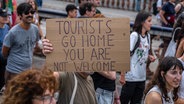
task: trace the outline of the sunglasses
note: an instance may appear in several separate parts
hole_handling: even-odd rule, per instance
[[[32,10],[24,12],[25,15],[28,15],[29,13],[34,14],[35,12],[35,10]]]

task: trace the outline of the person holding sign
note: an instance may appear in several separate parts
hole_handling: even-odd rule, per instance
[[[150,45],[151,43],[150,38],[150,34],[147,32],[150,30],[152,23],[152,19],[151,14],[143,11],[137,14],[133,28],[133,31],[130,36],[130,52],[131,56],[130,61],[130,71],[128,71],[124,76],[124,73],[121,73],[120,82],[123,86],[122,85],[121,97],[120,95],[121,104],[129,104],[130,101],[130,104],[140,104],[143,96],[143,92],[145,88],[146,74],[146,63],[148,58],[149,58],[151,62],[155,61],[155,57],[153,55],[149,55]]]
[[[7,58],[7,64],[5,74],[5,81],[7,84],[7,81],[11,79],[18,74],[26,70],[31,69],[32,65],[32,62],[33,50],[39,39],[39,31],[37,26],[33,24],[32,25],[33,19],[33,15],[35,11],[34,10],[32,6],[28,3],[22,3],[18,5],[17,9],[17,13],[21,21],[20,23],[11,28],[7,35],[5,37],[3,42],[3,46],[2,51],[3,57]]]
[[[93,78],[95,90],[96,90],[96,95],[98,104],[114,104],[115,101],[117,104],[120,104],[120,102],[118,103],[119,99],[120,101],[119,97],[120,96],[116,96],[114,98],[114,94],[115,95],[114,92],[116,88],[116,82],[115,84],[116,76],[116,71],[104,71],[100,72],[94,72],[94,74],[90,76]],[[101,14],[95,14],[94,18],[105,18],[105,16]]]
[[[59,95],[58,104],[97,104],[97,103],[94,86],[93,81],[90,75],[94,73],[92,72],[54,72],[54,74],[59,83]],[[50,43],[48,39],[44,39],[42,40],[43,44],[43,52],[45,55],[50,53],[53,52],[53,47],[51,43]]]

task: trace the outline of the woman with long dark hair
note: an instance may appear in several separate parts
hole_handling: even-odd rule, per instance
[[[182,64],[177,58],[173,57],[165,57],[161,62],[158,67],[153,77],[149,83],[148,83],[146,88],[144,92],[145,94],[144,104],[174,104],[174,100],[175,102],[178,98],[178,96],[177,94],[179,86],[181,81],[183,68]]]
[[[155,57],[149,53],[151,41],[150,38],[150,34],[147,32],[150,30],[152,23],[152,17],[150,13],[146,12],[141,12],[137,14],[133,28],[133,31],[130,36],[130,52],[131,56],[130,61],[130,71],[128,71],[125,75],[122,73],[121,72],[120,83],[123,85],[122,88],[120,100],[121,100],[121,104],[129,104],[130,101],[130,104],[140,104],[143,96],[143,92],[145,88],[146,74],[146,65],[148,57],[149,59],[149,60],[153,62],[155,59]]]

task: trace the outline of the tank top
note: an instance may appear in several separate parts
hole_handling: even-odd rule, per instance
[[[168,92],[168,94],[167,94],[170,99],[170,101],[169,102],[164,99],[164,95],[163,97],[160,89],[157,85],[152,88],[150,90],[146,95],[146,96],[151,92],[155,92],[159,93],[162,97],[162,104],[174,104],[174,102],[172,98],[173,98],[173,96],[172,92]],[[144,103],[145,103],[145,102],[144,101]]]

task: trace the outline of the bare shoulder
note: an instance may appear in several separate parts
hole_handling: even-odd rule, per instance
[[[162,100],[161,95],[157,92],[153,91],[148,94],[147,95],[145,99],[145,104],[162,104]]]
[[[56,79],[59,79],[59,72],[55,72],[53,73]]]

